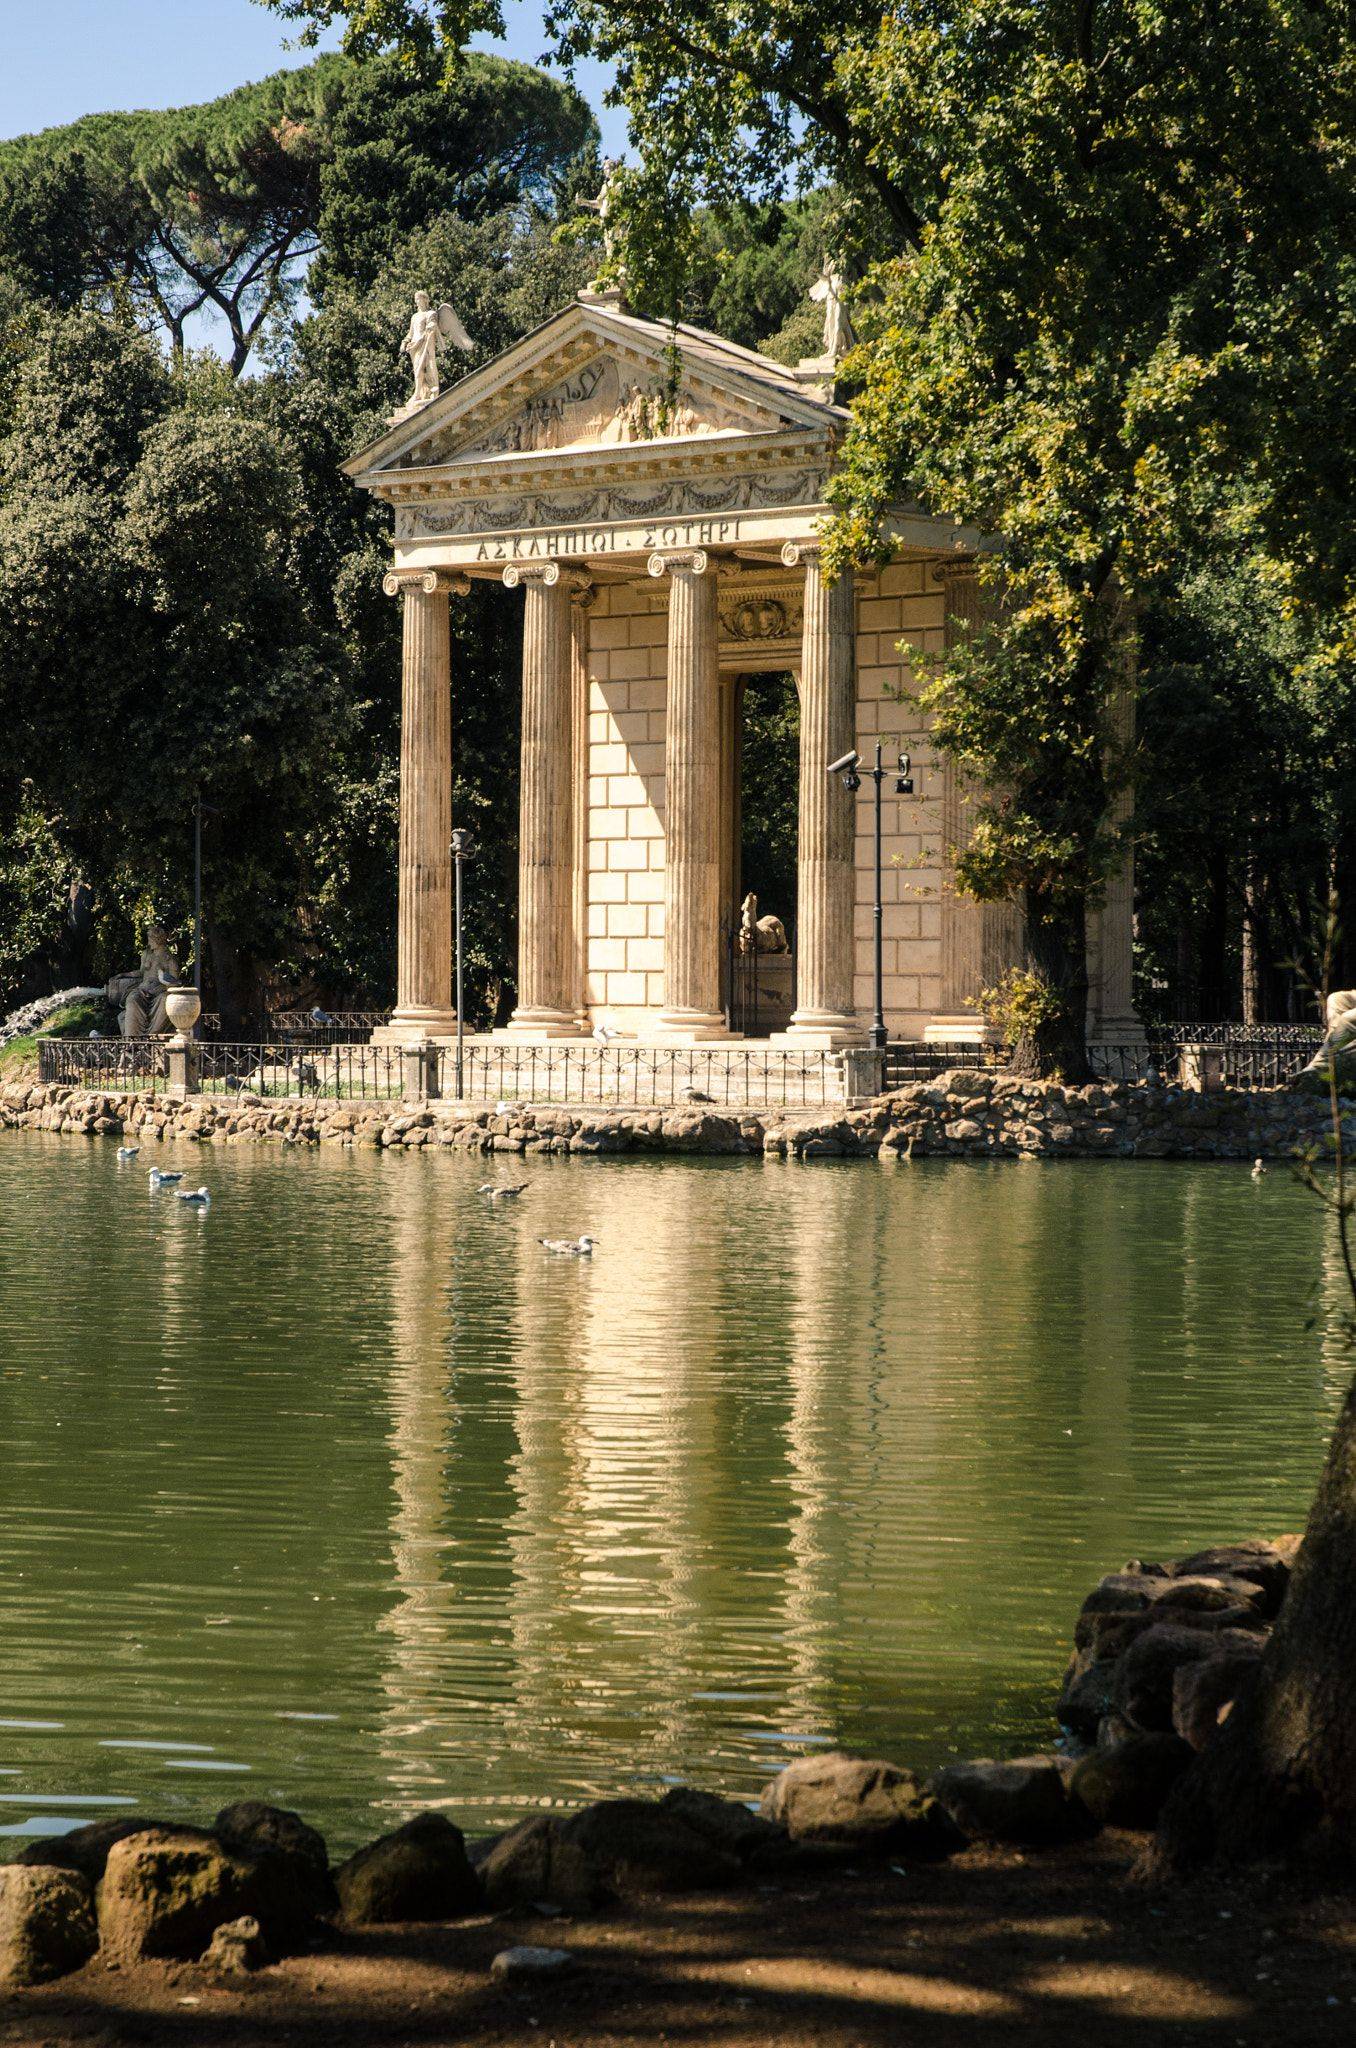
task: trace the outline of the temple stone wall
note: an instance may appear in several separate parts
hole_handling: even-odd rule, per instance
[[[665,681],[667,618],[661,596],[652,586],[621,582],[601,585],[588,616],[587,905],[586,997],[594,1017],[629,1032],[646,1027],[663,1002]],[[942,995],[940,781],[918,715],[889,695],[909,679],[896,643],[905,638],[926,652],[941,652],[946,598],[923,560],[892,564],[875,577],[859,577],[857,649],[858,697],[856,744],[868,760],[878,737],[884,739],[889,764],[901,748],[912,753],[915,797],[900,800],[886,783],[883,895],[886,1015],[894,1035],[920,1038]],[[854,1001],[862,1021],[869,1022],[872,1004],[872,812],[868,782],[857,797]],[[787,668],[798,667],[799,646],[787,645]]]
[[[890,768],[901,749],[912,754],[913,798],[893,796],[893,778],[885,783],[882,899],[885,1016],[893,1037],[919,1038],[940,1004],[942,981],[941,769],[932,756],[924,724],[916,710],[890,694],[913,683],[897,644],[904,639],[923,652],[941,654],[944,645],[945,597],[928,560],[911,560],[887,565],[875,579],[860,578],[857,643],[858,683],[857,746],[865,761],[871,760],[877,739],[882,739]],[[872,966],[874,831],[871,785],[865,781],[857,799],[855,938],[856,942],[855,1009],[863,1023],[870,1023],[873,1004]]]

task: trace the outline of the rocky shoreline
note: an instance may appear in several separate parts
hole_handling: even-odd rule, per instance
[[[263,1098],[245,1093],[224,1097],[109,1092],[18,1080],[0,1088],[0,1126],[148,1141],[271,1142],[401,1149],[438,1148],[487,1153],[759,1155],[774,1158],[1025,1158],[1284,1159],[1324,1141],[1330,1127],[1326,1101],[1287,1089],[1197,1092],[1156,1084],[1097,1083],[1083,1089],[957,1069],[848,1109],[727,1108],[697,1100],[662,1108],[483,1106]],[[1356,1113],[1346,1119],[1348,1142],[1356,1141]]]
[[[765,1786],[758,1810],[695,1788],[677,1787],[655,1801],[627,1797],[533,1815],[504,1833],[472,1845],[445,1814],[425,1811],[332,1867],[324,1839],[295,1813],[252,1800],[225,1807],[205,1829],[124,1815],[30,1844],[0,1872],[0,1993],[42,1984],[83,1968],[198,1963],[216,1980],[237,1979],[283,1956],[324,1950],[349,1931],[531,1912],[566,1916],[810,1877],[855,1877],[864,1864],[936,1864],[978,1843],[1047,1848],[1082,1841],[1104,1828],[1150,1830],[1175,1781],[1213,1737],[1251,1677],[1286,1591],[1299,1538],[1219,1545],[1165,1565],[1134,1562],[1104,1578],[1083,1603],[1058,1711],[1063,1746],[1042,1755],[947,1764],[925,1781],[894,1762],[830,1753],[798,1758]],[[572,1967],[571,1951],[528,1944],[498,1950],[490,1966],[498,1975],[534,1977]]]

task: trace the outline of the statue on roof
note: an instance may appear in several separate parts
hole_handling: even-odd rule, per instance
[[[436,354],[441,343],[446,342],[465,352],[472,352],[474,344],[452,306],[447,301],[434,308],[428,292],[418,291],[415,295],[415,309],[399,351],[410,358],[414,376],[414,389],[411,399],[397,418],[438,396],[441,388]]]
[[[846,306],[846,284],[841,272],[831,258],[825,257],[819,280],[810,288],[810,299],[824,306],[823,362],[834,368],[854,345],[855,336]]]
[[[585,289],[590,294],[608,294],[620,291],[620,274],[616,266],[616,231],[611,223],[616,204],[616,187],[623,160],[616,157],[603,158],[601,189],[595,198],[576,201],[580,210],[596,214],[602,229],[603,241],[603,257],[600,274],[589,282]]]

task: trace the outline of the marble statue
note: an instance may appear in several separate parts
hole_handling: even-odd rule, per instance
[[[400,346],[400,352],[410,358],[414,376],[414,389],[407,411],[439,396],[440,382],[437,360],[438,347],[445,340],[464,352],[472,352],[474,344],[451,305],[445,302],[434,309],[428,292],[418,291],[415,295],[415,309],[406,335]]]
[[[808,294],[813,302],[824,304],[823,352],[821,360],[834,368],[854,345],[855,337],[845,302],[846,285],[843,277],[831,260],[826,257],[818,280]]]
[[[591,292],[602,292],[612,288],[608,281],[608,273],[612,273],[612,283],[615,284],[616,231],[610,223],[615,206],[615,185],[622,166],[622,159],[608,156],[602,163],[602,185],[596,198],[577,201],[580,208],[596,215],[601,225],[603,237],[603,260],[599,276],[590,281],[586,289]]]
[[[785,928],[780,918],[770,914],[758,917],[758,897],[751,892],[743,899],[739,937],[739,950],[742,955],[759,954],[783,954],[789,952],[789,942]]]
[[[1308,1087],[1321,1087],[1325,1092],[1329,1084],[1330,1067],[1335,1063],[1339,1086],[1348,1093],[1356,1082],[1356,990],[1336,990],[1327,997],[1325,1007],[1326,1035],[1313,1058],[1298,1076],[1298,1084]]]
[[[150,926],[138,969],[112,978],[105,988],[106,1000],[120,1011],[120,1030],[124,1038],[165,1035],[171,1029],[166,1006],[167,990],[181,982],[180,968],[169,948],[168,933],[157,924]]]

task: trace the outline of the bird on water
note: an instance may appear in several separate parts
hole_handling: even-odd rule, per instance
[[[1254,1160],[1250,1175],[1254,1180],[1258,1180],[1266,1175],[1268,1169],[1263,1159],[1259,1157]]]
[[[551,1254],[580,1257],[591,1257],[597,1240],[587,1235],[583,1235],[578,1240],[559,1240],[540,1238],[539,1243]]]
[[[530,1184],[526,1181],[519,1183],[487,1183],[480,1186],[476,1192],[493,1200],[513,1198],[522,1194]]]
[[[210,1196],[206,1185],[193,1190],[177,1190],[177,1199],[182,1203],[206,1208],[210,1202]]]
[[[184,1178],[183,1171],[165,1171],[154,1167],[149,1170],[148,1179],[152,1187],[167,1186],[176,1184]]]
[[[119,1147],[116,1154],[118,1161],[123,1162],[128,1161],[136,1157],[139,1151],[139,1147],[135,1145],[128,1146],[124,1145]]]

